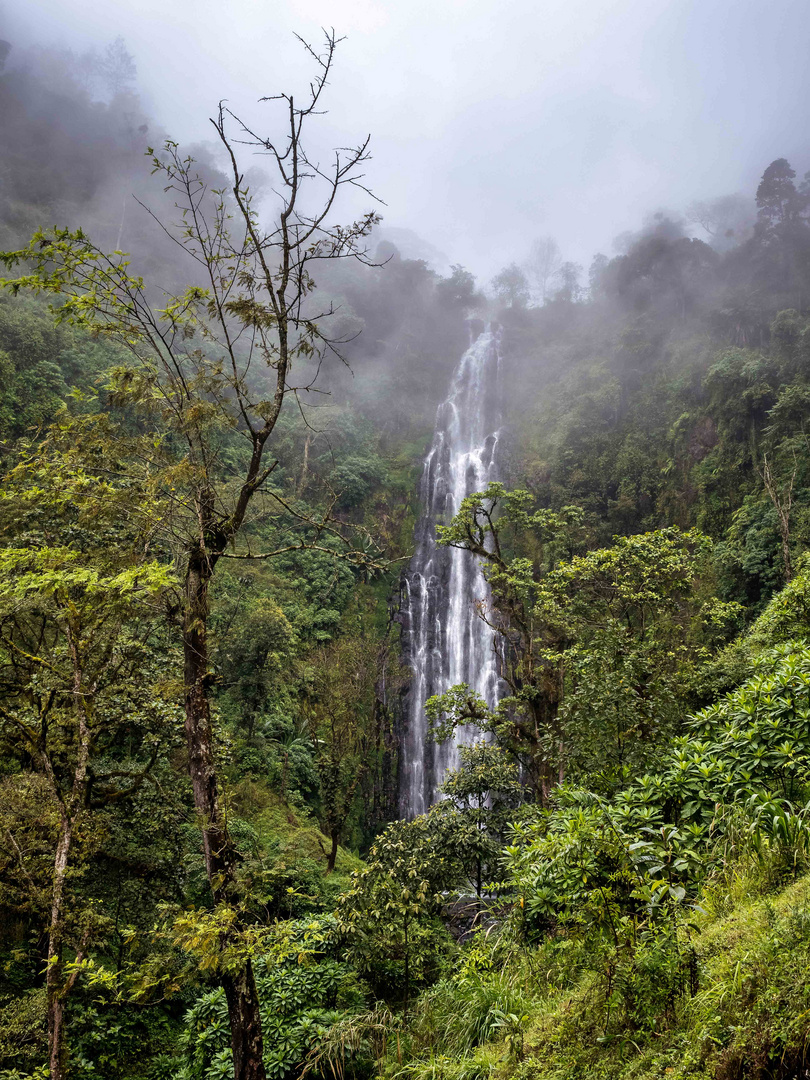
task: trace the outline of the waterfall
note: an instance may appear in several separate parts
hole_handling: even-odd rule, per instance
[[[458,728],[455,739],[438,746],[429,740],[424,704],[426,698],[465,682],[493,706],[497,702],[499,685],[492,631],[477,614],[475,604],[488,598],[489,590],[478,560],[467,551],[436,545],[435,525],[449,523],[464,497],[495,479],[498,411],[497,406],[500,359],[498,331],[489,325],[472,342],[455,369],[448,398],[438,408],[434,438],[424,463],[420,489],[422,515],[416,531],[416,549],[405,575],[402,615],[404,653],[413,673],[409,691],[406,725],[400,753],[400,813],[405,818],[424,813],[435,801],[446,770],[459,766],[458,746],[473,740],[476,729]]]

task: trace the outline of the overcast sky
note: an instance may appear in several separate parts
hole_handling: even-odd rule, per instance
[[[416,231],[453,261],[465,264],[485,279],[506,262],[523,259],[534,236],[553,234],[568,257],[587,264],[596,250],[611,253],[611,239],[659,208],[682,210],[691,200],[753,189],[762,170],[774,157],[787,156],[800,173],[810,167],[810,0],[333,0],[16,0],[0,4],[4,35],[16,43],[64,44],[79,50],[123,36],[138,65],[139,82],[151,112],[177,140],[207,139],[207,119],[220,96],[244,110],[260,95],[305,84],[309,68],[292,31],[316,40],[323,24],[345,35],[328,98],[331,131],[340,143],[372,133],[371,184],[384,201],[387,224]]]

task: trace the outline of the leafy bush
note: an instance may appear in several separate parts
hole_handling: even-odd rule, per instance
[[[41,1060],[47,1045],[46,1022],[46,993],[44,987],[0,998],[0,1076],[5,1078],[4,1067],[13,1073],[17,1067],[26,1071]]]
[[[646,905],[671,899],[680,904],[716,859],[728,853],[722,841],[736,819],[727,808],[744,811],[750,843],[788,846],[806,852],[804,816],[796,812],[792,801],[804,795],[810,769],[810,648],[781,646],[759,659],[756,673],[744,685],[697,715],[690,723],[692,734],[675,740],[659,771],[642,777],[609,800],[580,788],[562,787],[555,796],[553,809],[527,815],[515,831],[515,843],[507,849],[507,862],[517,891],[523,898],[528,923],[588,923],[588,910],[597,922],[614,909],[641,913]]]
[[[339,1018],[338,1010],[352,1012],[362,1007],[365,1000],[355,977],[348,966],[327,956],[329,927],[323,922],[286,923],[285,959],[271,956],[257,960],[255,967],[257,988],[261,1005],[265,1066],[270,1080],[283,1080],[300,1074],[310,1052]],[[233,1074],[227,1004],[223,989],[219,988],[202,996],[187,1013],[179,1047],[184,1063],[175,1080],[228,1080]]]
[[[756,673],[744,685],[691,720],[692,736],[677,739],[657,772],[642,777],[610,799],[570,786],[559,789],[551,810],[529,812],[515,830],[515,842],[506,849],[507,866],[518,899],[518,931],[529,940],[554,929],[587,943],[587,967],[595,973],[603,1010],[605,1033],[646,1029],[673,1011],[676,1001],[695,984],[695,961],[689,930],[689,906],[708,874],[747,851],[768,860],[770,877],[777,883],[810,865],[810,833],[806,813],[793,804],[805,796],[810,764],[810,648],[781,646],[759,659]]]
[[[330,481],[338,497],[338,505],[342,508],[358,507],[368,496],[375,487],[384,483],[387,478],[387,471],[383,462],[377,457],[365,456],[367,457],[349,457],[340,462],[331,473]]]

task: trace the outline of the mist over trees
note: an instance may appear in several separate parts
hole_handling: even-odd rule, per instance
[[[810,743],[807,708],[810,572],[810,183],[784,157],[766,163],[756,190],[695,200],[679,214],[656,210],[584,268],[530,222],[525,249],[484,283],[457,262],[446,272],[402,253],[365,184],[366,141],[324,163],[303,137],[320,114],[337,38],[303,52],[315,72],[309,99],[282,98],[282,126],[258,137],[222,105],[214,117],[219,142],[183,149],[149,117],[139,97],[136,64],[121,37],[84,53],[0,44],[0,466],[0,1080],[185,1080],[334,1078],[556,1080],[564,1076],[714,1078],[803,1075],[807,1068]],[[460,684],[426,703],[434,741],[467,736],[438,804],[412,820],[397,820],[406,697],[413,687],[401,640],[403,569],[412,554],[424,457],[457,360],[487,322],[499,340],[498,479],[436,522],[437,543],[470,551],[483,563],[489,592],[468,605],[493,631],[503,693],[493,706]],[[332,199],[356,179],[371,200],[367,213],[344,221]],[[323,202],[297,201],[308,182],[326,187]]]

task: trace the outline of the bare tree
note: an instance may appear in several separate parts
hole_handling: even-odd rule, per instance
[[[748,239],[752,234],[756,218],[753,201],[737,193],[708,200],[696,201],[690,204],[686,211],[686,220],[701,227],[710,238],[711,245],[720,251],[727,251]]]
[[[525,264],[526,273],[541,303],[544,304],[549,297],[552,284],[555,280],[562,264],[562,258],[559,246],[554,238],[549,235],[534,241],[528,258]]]
[[[794,449],[793,454],[793,469],[789,479],[781,485],[775,476],[767,455],[763,455],[762,467],[757,466],[757,470],[777,514],[777,520],[782,548],[785,582],[791,582],[793,575],[792,559],[790,548],[790,523],[795,482],[799,467],[799,461]]]
[[[314,303],[312,267],[322,260],[353,258],[368,262],[364,240],[379,217],[372,210],[346,226],[333,222],[335,200],[347,186],[366,190],[361,169],[368,158],[369,138],[352,147],[335,150],[327,166],[318,162],[304,137],[319,114],[339,39],[329,30],[319,51],[302,41],[316,71],[301,104],[288,92],[261,100],[282,106],[284,129],[280,137],[260,135],[221,104],[212,122],[230,165],[229,189],[213,190],[172,141],[153,157],[153,167],[175,196],[181,221],[161,226],[194,262],[196,283],[179,296],[164,296],[157,307],[142,280],[130,274],[125,256],[101,252],[81,231],[37,232],[27,248],[0,256],[9,267],[26,263],[32,270],[4,285],[56,293],[62,302],[58,315],[120,340],[133,354],[133,365],[117,374],[117,398],[156,410],[179,450],[177,459],[155,468],[151,481],[160,517],[150,525],[172,548],[183,587],[179,618],[184,659],[185,725],[189,772],[202,833],[207,874],[215,904],[241,911],[236,849],[228,831],[218,774],[210,699],[209,586],[222,558],[269,558],[284,551],[321,546],[358,564],[366,561],[327,510],[318,520],[300,511],[267,483],[278,463],[268,456],[268,444],[287,400],[301,405],[313,390],[325,357],[339,354],[340,342],[329,336],[330,305],[320,310]],[[235,1080],[264,1080],[263,1041],[254,973],[248,957],[220,972],[230,1019]],[[244,545],[248,510],[257,503],[281,508],[300,530],[300,535],[277,550],[256,551]],[[239,157],[244,146],[267,157],[274,174],[278,213],[267,227],[253,206]],[[242,439],[243,453],[224,459],[225,432],[234,432]]]

